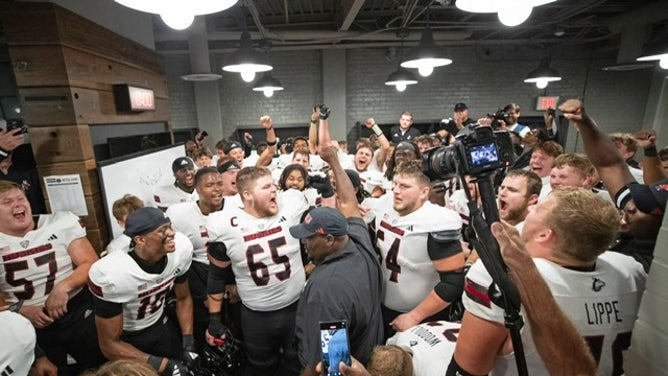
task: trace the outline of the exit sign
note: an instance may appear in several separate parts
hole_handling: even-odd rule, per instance
[[[542,111],[550,108],[552,109],[556,109],[559,100],[559,96],[541,96],[537,98],[536,110]]]

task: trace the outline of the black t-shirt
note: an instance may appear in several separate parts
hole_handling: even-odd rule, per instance
[[[367,362],[374,346],[381,344],[383,337],[382,317],[380,307],[382,292],[382,273],[365,224],[360,218],[349,218],[349,241],[340,251],[325,258],[323,262],[314,269],[301,295],[297,311],[296,332],[300,362],[305,366],[314,367],[320,359],[320,339],[319,322],[344,320],[348,322],[349,339],[352,355],[363,363]]]

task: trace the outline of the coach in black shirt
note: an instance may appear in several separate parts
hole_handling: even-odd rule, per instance
[[[300,298],[297,311],[296,330],[299,358],[304,370],[303,375],[316,375],[315,366],[320,360],[320,321],[335,321],[346,320],[349,332],[351,354],[366,364],[374,346],[382,343],[383,331],[380,304],[382,284],[382,274],[367,229],[360,215],[350,179],[341,167],[334,151],[328,149],[321,152],[323,159],[330,164],[335,176],[340,213],[337,209],[322,207],[313,209],[304,219],[302,223],[290,228],[291,235],[297,238],[303,239],[309,256],[317,266],[308,280]]]

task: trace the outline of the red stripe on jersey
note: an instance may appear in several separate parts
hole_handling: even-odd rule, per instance
[[[103,297],[103,293],[102,288],[94,283],[90,278],[87,279],[87,283],[90,291],[95,295],[101,297]]]
[[[394,233],[400,235],[398,236],[403,236],[404,234],[404,230],[398,228],[391,225],[385,221],[383,220],[381,220],[380,226]]]
[[[53,247],[51,243],[47,243],[33,248],[18,252],[8,254],[2,256],[3,261],[9,261],[28,256],[44,252],[52,249]]]
[[[245,235],[244,237],[244,241],[248,241],[262,238],[263,237],[279,233],[282,229],[281,225],[277,227],[273,228],[253,234]]]
[[[465,280],[465,285],[464,289],[467,296],[472,300],[488,308],[492,307],[491,306],[491,302],[488,293],[488,288],[485,287],[474,282],[467,277]]]

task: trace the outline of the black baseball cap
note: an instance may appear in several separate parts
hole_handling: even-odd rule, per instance
[[[300,224],[289,228],[290,234],[295,238],[302,239],[318,234],[325,235],[330,234],[334,236],[346,235],[348,228],[348,223],[344,216],[337,210],[329,207],[318,207],[311,210]]]
[[[454,107],[454,112],[458,112],[463,111],[468,109],[467,105],[464,103],[462,102],[458,102]]]
[[[172,164],[172,169],[173,173],[175,173],[180,170],[184,168],[186,168],[194,170],[195,168],[193,161],[190,158],[186,157],[179,157],[174,160]]]
[[[124,234],[131,238],[138,236],[145,235],[153,231],[159,227],[171,221],[167,215],[159,209],[151,207],[145,207],[136,210],[130,214],[126,220]]]
[[[242,148],[242,146],[239,142],[233,141],[231,142],[230,142],[223,147],[223,151],[226,155],[227,154],[232,150],[238,148]]]
[[[637,209],[647,214],[661,216],[664,214],[668,197],[668,179],[664,179],[650,185],[635,183],[628,184],[626,187],[629,191],[623,190],[616,196],[616,202],[619,208],[623,209],[627,202],[632,198]]]

